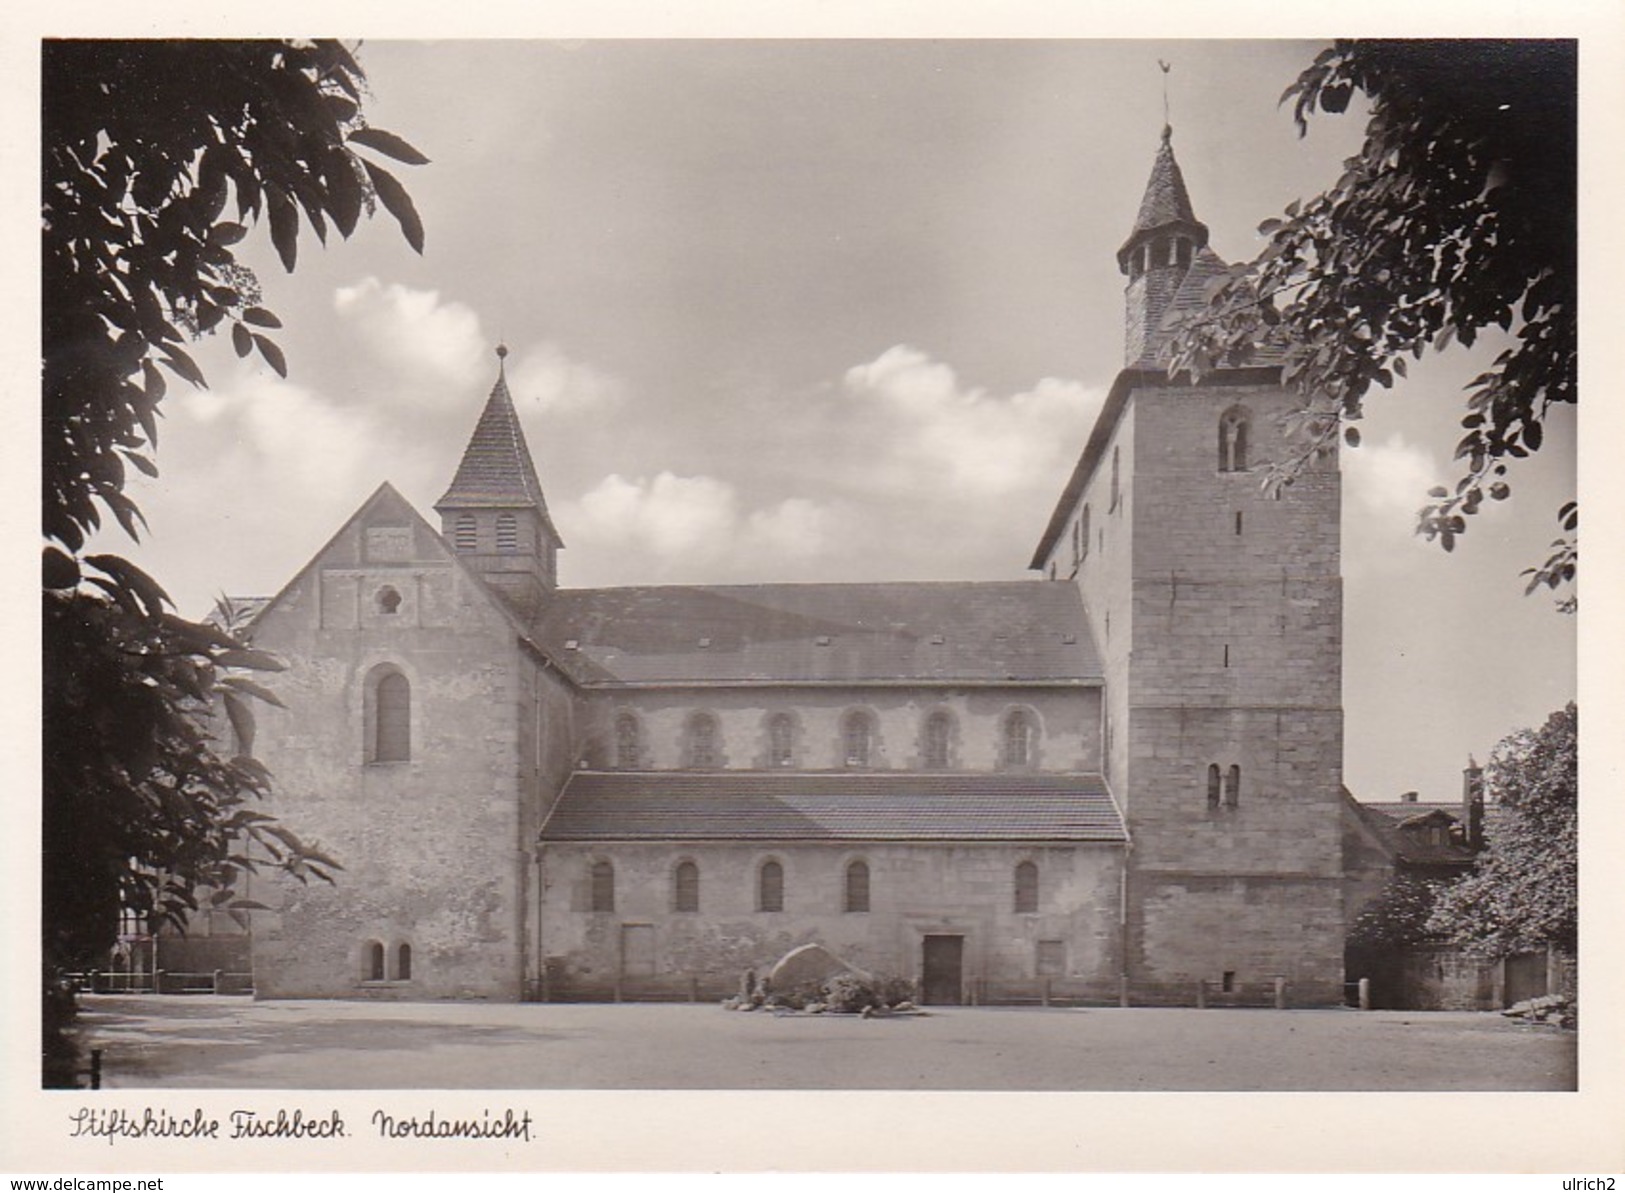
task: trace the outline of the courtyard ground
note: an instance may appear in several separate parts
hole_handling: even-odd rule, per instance
[[[1020,1091],[1559,1091],[1577,1088],[1577,1034],[1480,1013],[1327,1010],[936,1008],[922,1015],[878,1018],[727,1012],[713,1005],[259,1002],[231,996],[85,996],[79,1029],[88,1047],[102,1048],[105,1088],[250,1089],[823,1089]]]

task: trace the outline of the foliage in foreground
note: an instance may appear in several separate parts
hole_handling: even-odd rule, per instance
[[[270,696],[239,669],[274,669],[277,663],[211,626],[179,619],[159,584],[116,554],[84,555],[86,541],[108,514],[134,539],[143,525],[140,511],[124,489],[128,468],[151,476],[167,373],[202,388],[206,381],[183,344],[228,326],[239,356],[256,352],[281,375],[287,365],[268,331],[280,326],[233,250],[263,218],[284,267],[294,269],[301,226],[348,236],[378,201],[397,218],[410,244],[422,250],[422,225],[398,180],[354,149],[364,147],[412,164],[427,160],[397,136],[365,126],[359,109],[365,75],[338,41],[86,41],[47,41],[42,46],[43,460],[45,738],[43,915],[46,970],[91,962],[114,943],[120,905],[178,922],[207,887],[229,905],[234,878],[260,859],[303,877],[329,878],[337,863],[252,807],[269,778],[251,757],[252,699]],[[223,750],[210,734],[205,717],[221,699],[239,749]]]
[[[1268,243],[1254,261],[1234,267],[1210,294],[1209,307],[1181,335],[1172,368],[1199,375],[1221,365],[1242,363],[1265,341],[1285,351],[1284,378],[1304,399],[1288,426],[1297,448],[1272,468],[1268,484],[1284,484],[1343,440],[1357,446],[1364,401],[1374,385],[1387,389],[1426,348],[1472,343],[1487,328],[1513,332],[1515,342],[1467,386],[1455,484],[1434,488],[1416,531],[1450,551],[1482,504],[1510,496],[1509,464],[1539,452],[1551,408],[1577,402],[1576,233],[1577,50],[1574,41],[1339,41],[1321,53],[1285,92],[1302,135],[1313,112],[1343,113],[1357,89],[1371,104],[1364,145],[1332,188],[1259,226]],[[1542,565],[1528,569],[1529,589],[1558,588],[1573,579],[1577,566],[1577,507],[1570,502],[1558,514],[1563,533]]]
[[[1497,747],[1485,771],[1486,794],[1500,807],[1491,837],[1474,873],[1443,890],[1426,928],[1489,958],[1542,950],[1551,946],[1573,955],[1577,947],[1578,895],[1578,709],[1572,701],[1537,730],[1524,730],[1506,737]]]

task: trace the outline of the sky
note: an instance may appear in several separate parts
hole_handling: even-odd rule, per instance
[[[1230,261],[1253,255],[1258,222],[1329,185],[1361,137],[1361,113],[1317,119],[1302,140],[1276,98],[1319,47],[1316,42],[1037,41],[367,41],[358,54],[371,82],[367,119],[417,145],[432,164],[398,169],[428,229],[424,255],[411,252],[386,212],[323,249],[305,229],[295,273],[286,275],[260,234],[246,253],[284,327],[287,381],[217,337],[197,352],[210,389],[172,387],[160,433],[160,478],[134,489],[151,531],[134,556],[166,584],[183,613],[201,614],[216,594],[269,595],[284,585],[369,494],[387,479],[431,519],[496,374],[495,344],[508,345],[507,375],[565,548],[560,565],[564,585],[1020,578],[1122,360],[1123,281],[1113,255],[1130,230],[1164,122],[1163,59],[1175,151],[1213,249]],[[1429,356],[1402,385],[1371,398],[1360,448],[1343,453],[1346,782],[1361,799],[1456,799],[1469,753],[1482,761],[1505,733],[1540,722],[1576,691],[1576,624],[1543,595],[1525,597],[1519,571],[1544,559],[1558,506],[1575,494],[1574,420],[1557,418],[1535,463],[1513,472],[1514,499],[1481,512],[1452,556],[1412,534],[1428,487],[1449,480],[1463,386],[1498,348]]]

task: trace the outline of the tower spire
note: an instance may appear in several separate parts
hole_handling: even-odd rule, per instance
[[[1126,294],[1126,364],[1159,360],[1165,353],[1168,337],[1163,324],[1196,263],[1204,276],[1217,261],[1207,249],[1208,228],[1196,218],[1183,176],[1173,150],[1171,125],[1165,121],[1152,168],[1131,233],[1115,255],[1121,272],[1130,278]],[[1166,89],[1167,64],[1160,62]]]
[[[434,507],[442,516],[442,533],[456,551],[524,615],[532,615],[540,605],[541,594],[555,585],[555,555],[563,544],[549,514],[539,478],[504,375],[507,345],[497,344],[498,375],[448,488]]]

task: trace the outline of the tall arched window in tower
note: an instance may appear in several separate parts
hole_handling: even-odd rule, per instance
[[[1210,809],[1219,807],[1222,799],[1222,784],[1221,771],[1217,764],[1208,766],[1207,775],[1207,802]]]
[[[1013,710],[1006,716],[1003,726],[1002,763],[1007,768],[1017,769],[1031,766],[1033,762],[1036,729],[1031,715],[1022,710]]]
[[[871,763],[873,744],[873,725],[871,717],[866,711],[854,710],[847,713],[843,720],[842,735],[845,764],[850,767],[868,767]]]
[[[508,513],[498,514],[496,521],[496,540],[498,553],[516,553],[518,549],[518,533],[515,515]]]
[[[594,912],[611,912],[615,910],[615,885],[613,865],[606,860],[600,860],[593,863],[590,869],[590,910]]]
[[[698,769],[716,769],[720,763],[718,739],[718,724],[715,716],[707,712],[698,712],[689,717],[686,728],[686,750],[688,767]]]
[[[793,766],[794,732],[794,719],[787,713],[776,713],[769,719],[768,726],[770,765],[776,768]]]
[[[950,742],[952,731],[952,717],[946,710],[938,709],[929,714],[924,725],[923,762],[926,769],[944,770],[949,768]]]
[[[1020,863],[1015,867],[1014,882],[1014,911],[1019,914],[1029,914],[1038,912],[1038,890],[1039,874],[1037,864],[1029,860]]]
[[[1232,407],[1221,416],[1218,430],[1219,472],[1235,472],[1247,470],[1249,418],[1247,408],[1238,405]]]
[[[675,912],[686,913],[697,913],[699,909],[700,872],[696,863],[690,860],[684,860],[678,864],[674,872],[673,907]]]
[[[629,770],[639,768],[641,757],[641,738],[640,727],[637,717],[629,712],[624,712],[617,716],[614,729],[615,741],[615,764],[618,769]]]
[[[411,708],[410,684],[405,675],[387,664],[376,667],[367,679],[365,721],[367,735],[365,758],[370,763],[409,761],[411,756],[411,737],[410,730]]]
[[[1237,763],[1230,766],[1226,779],[1224,797],[1225,807],[1234,808],[1239,807],[1239,800],[1241,784],[1241,769]]]
[[[845,886],[843,908],[845,912],[854,913],[868,912],[870,908],[870,869],[864,860],[854,860],[847,865],[845,873]]]
[[[758,872],[758,894],[757,902],[758,910],[764,912],[782,912],[784,904],[784,878],[782,865],[776,860],[769,859],[762,864]]]

